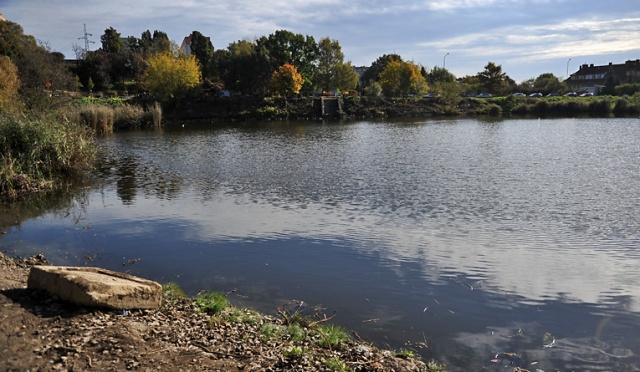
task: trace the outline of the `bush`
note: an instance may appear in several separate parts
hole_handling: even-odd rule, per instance
[[[91,134],[85,128],[73,123],[61,121],[49,121],[12,117],[5,117],[0,120],[0,194],[13,197],[23,192],[34,191],[55,187],[55,182],[63,176],[71,173],[83,171],[91,168],[96,151]]]

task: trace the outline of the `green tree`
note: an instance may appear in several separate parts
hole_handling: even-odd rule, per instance
[[[380,74],[384,71],[388,63],[392,61],[396,61],[403,62],[402,58],[396,54],[386,54],[375,60],[372,64],[363,74],[361,80],[364,84],[366,86],[373,82],[379,82],[380,78]]]
[[[197,31],[193,31],[190,36],[191,41],[190,50],[191,48],[191,53],[195,55],[199,62],[202,70],[203,77],[207,78],[211,77],[213,73],[213,69],[214,47],[212,43],[209,38]]]
[[[328,37],[320,40],[318,44],[318,64],[315,77],[317,87],[324,91],[341,90],[349,90],[356,87],[358,80],[358,76],[350,62],[344,63],[344,55],[341,50],[341,46],[337,40],[332,40]]]
[[[461,84],[456,81],[439,81],[435,83],[434,90],[438,95],[440,100],[444,103],[448,105],[452,108],[456,106],[461,99],[462,88]]]
[[[312,87],[313,76],[317,59],[317,46],[313,37],[300,34],[295,34],[286,30],[279,30],[274,33],[260,38],[256,42],[256,52],[260,57],[261,60],[266,61],[266,70],[269,74],[285,63],[289,63],[297,67],[298,71],[302,76],[304,80],[305,90],[310,90]]]
[[[509,78],[506,73],[502,72],[502,67],[492,62],[488,62],[483,71],[478,73],[477,76],[480,87],[484,92],[490,93],[496,95],[500,94],[508,87],[509,83]]]
[[[274,71],[270,80],[270,87],[273,92],[281,96],[286,97],[290,95],[299,93],[303,83],[303,78],[297,71],[296,67],[290,64],[281,65],[278,70]]]
[[[532,89],[537,92],[546,93],[559,92],[565,89],[565,84],[562,82],[555,76],[551,73],[543,73],[536,78],[533,83]]]
[[[370,81],[364,88],[364,93],[367,97],[372,98],[378,98],[382,96],[383,92],[383,90],[381,84],[377,81]]]
[[[267,73],[269,65],[267,61],[264,53],[258,53],[256,44],[246,40],[242,40],[232,43],[228,47],[228,53],[223,60],[219,60],[222,77],[225,85],[225,88],[239,94],[254,94],[263,90],[267,85],[271,74],[275,69]]]
[[[144,83],[149,92],[162,102],[166,103],[171,101],[181,94],[182,94],[200,85],[202,77],[199,64],[194,55],[188,57],[184,56],[177,56],[169,52],[158,52],[149,56],[148,61],[148,66],[145,72]]]
[[[439,67],[435,66],[425,77],[429,85],[433,87],[438,83],[452,82],[456,80],[456,77],[446,69]]]
[[[113,27],[107,28],[104,33],[101,37],[102,49],[104,52],[109,53],[117,54],[121,52],[123,48],[123,42],[121,36]]]
[[[162,52],[167,52],[171,50],[171,43],[166,33],[161,31],[155,30],[152,34],[149,30],[145,30],[141,35],[139,42],[142,54],[146,56],[153,53]]]

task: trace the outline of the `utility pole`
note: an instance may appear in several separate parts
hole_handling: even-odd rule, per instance
[[[446,65],[446,58],[449,54],[448,52],[444,55],[443,60],[443,69],[445,69]]]
[[[92,43],[96,43],[93,41],[89,40],[89,36],[93,36],[92,34],[87,32],[86,25],[85,23],[84,25],[84,32],[83,37],[78,38],[79,40],[83,39],[85,43],[85,55],[89,50],[89,44]]]

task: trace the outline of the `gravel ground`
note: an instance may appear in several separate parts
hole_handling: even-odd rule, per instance
[[[81,307],[61,302],[44,292],[27,289],[27,278],[31,265],[47,263],[42,255],[23,260],[14,260],[0,253],[0,365],[7,371],[93,370],[118,371],[126,370],[217,371],[430,371],[426,364],[419,360],[376,348],[366,343],[354,341],[340,343],[331,347],[324,343],[325,335],[312,331],[313,324],[300,327],[300,331],[307,336],[302,341],[281,330],[290,325],[286,317],[270,317],[248,310],[232,308],[226,313],[211,316],[203,312],[189,299],[164,297],[162,309],[150,311],[130,311],[125,313]]]

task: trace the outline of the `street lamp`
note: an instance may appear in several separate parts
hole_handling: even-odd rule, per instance
[[[571,60],[571,58],[569,58],[569,60],[567,61],[566,76],[568,80],[569,77],[568,71],[569,69],[569,63]]]
[[[443,69],[445,69],[446,63],[446,58],[449,54],[448,52],[444,55],[443,60]]]

